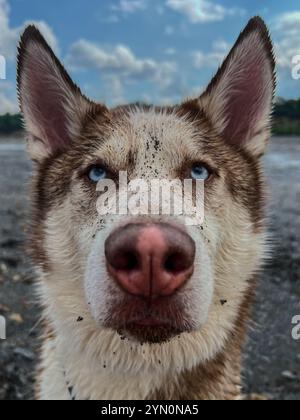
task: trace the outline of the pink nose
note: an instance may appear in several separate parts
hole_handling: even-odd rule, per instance
[[[129,224],[124,227],[121,227],[108,237],[105,244],[105,252],[108,270],[111,275],[122,288],[122,289],[131,294],[149,299],[172,295],[186,283],[192,275],[194,270],[195,248],[195,244],[191,237],[182,230],[167,224]]]

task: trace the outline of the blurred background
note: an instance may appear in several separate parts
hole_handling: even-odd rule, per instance
[[[292,338],[292,318],[300,313],[300,258],[299,254],[300,162],[300,13],[299,0],[291,0],[287,2],[232,0],[100,0],[47,1],[29,0],[0,0],[0,313],[7,321],[7,340],[0,340],[0,399],[29,399],[33,397],[33,376],[37,359],[40,329],[40,311],[35,298],[33,272],[23,250],[28,203],[28,185],[31,169],[25,150],[21,120],[18,111],[15,83],[16,51],[19,35],[28,23],[36,24],[86,95],[111,106],[136,101],[159,104],[173,104],[186,97],[199,95],[213,75],[242,29],[253,15],[261,15],[267,22],[274,42],[277,61],[278,83],[274,113],[273,135],[269,152],[265,159],[265,166],[271,193],[269,203],[270,214],[269,229],[273,244],[273,257],[267,264],[262,276],[253,313],[253,321],[244,361],[244,375],[245,391],[258,394],[263,398],[280,399],[300,399],[300,342]]]

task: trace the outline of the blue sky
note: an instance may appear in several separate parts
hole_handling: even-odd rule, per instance
[[[17,110],[15,90],[15,51],[19,34],[29,22],[35,22],[63,62],[73,78],[88,96],[111,105],[136,100],[159,103],[174,103],[187,96],[199,94],[205,87],[249,18],[259,13],[269,25],[276,46],[279,80],[277,95],[289,98],[300,96],[300,82],[291,77],[292,57],[300,53],[300,9],[299,0],[291,0],[284,2],[269,0],[179,0],[54,0],[50,1],[30,0],[0,0],[0,54],[7,59],[7,80],[0,80],[0,113]]]

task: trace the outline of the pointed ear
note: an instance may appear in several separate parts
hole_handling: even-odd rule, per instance
[[[22,35],[18,51],[18,59],[17,80],[20,105],[28,135],[29,152],[34,160],[40,160],[48,156],[62,152],[70,146],[73,139],[79,136],[86,115],[92,112],[97,105],[91,102],[81,94],[80,89],[75,85],[38,30],[33,26],[29,26]]]
[[[256,156],[260,156],[264,152],[270,133],[270,119],[275,88],[275,64],[272,45],[267,27],[261,18],[257,17],[251,19],[216,75],[211,82],[205,92],[200,98],[200,104],[221,136],[228,142],[239,147],[243,147]]]

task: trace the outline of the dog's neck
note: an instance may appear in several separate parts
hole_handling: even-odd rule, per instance
[[[184,372],[179,375],[160,378],[160,386],[144,397],[144,399],[155,400],[230,400],[239,399],[241,395],[241,381],[240,377],[241,361],[241,348],[231,342],[226,349],[214,359],[198,367],[191,371]],[[107,375],[91,375],[87,373],[90,377],[88,381],[78,380],[78,375],[73,375],[72,369],[76,370],[78,367],[69,366],[66,368],[61,362],[60,369],[60,373],[61,383],[59,388],[64,392],[57,397],[60,398],[64,395],[63,399],[83,400],[96,399],[100,400],[105,399],[117,399],[123,396],[122,399],[129,399],[136,400],[141,399],[140,390],[142,382],[146,379],[142,375],[139,377],[131,377],[127,374],[120,376],[119,374],[106,376]],[[89,395],[89,389],[93,389],[93,395]],[[234,339],[239,341],[240,337],[235,336]],[[81,366],[82,372],[84,372],[84,366]],[[114,388],[114,392],[110,391]],[[107,388],[110,389],[107,393]]]
[[[233,400],[241,398],[241,345],[237,346],[237,343],[231,342],[223,352],[210,361],[197,367],[191,371],[187,371],[178,376],[177,380],[173,383],[165,383],[163,387],[150,395],[150,399],[165,400]],[[234,336],[239,341],[240,337]]]
[[[240,360],[240,354],[235,354],[236,359],[232,359],[230,363],[224,359],[224,355],[220,355],[214,360],[208,363],[204,366],[200,366],[194,370],[178,376],[177,381],[173,383],[167,381],[162,388],[149,395],[147,399],[152,400],[233,400],[241,398]],[[69,380],[64,371],[65,383],[70,400],[80,400],[80,395],[76,393],[75,388]],[[131,399],[136,400],[139,398],[133,395]],[[125,385],[123,381],[122,389]]]

